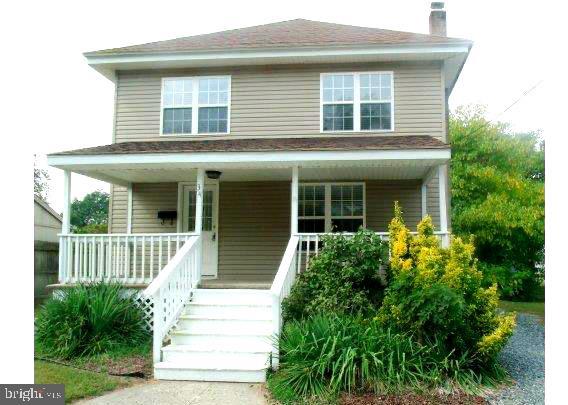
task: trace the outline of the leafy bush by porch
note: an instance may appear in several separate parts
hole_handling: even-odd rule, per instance
[[[473,243],[454,238],[450,248],[442,248],[434,234],[431,218],[427,216],[418,226],[418,236],[412,236],[403,221],[400,207],[395,203],[395,215],[389,227],[390,264],[387,289],[366,287],[364,283],[349,293],[340,289],[342,265],[352,263],[352,274],[373,274],[372,265],[384,253],[368,232],[360,231],[356,252],[369,252],[380,249],[381,255],[371,255],[372,261],[352,262],[352,250],[340,248],[349,244],[346,237],[336,236],[311,263],[310,270],[300,277],[299,285],[285,302],[288,318],[280,338],[280,369],[269,378],[268,387],[280,401],[289,402],[308,397],[331,398],[341,391],[371,391],[378,393],[444,388],[450,390],[459,389],[473,392],[485,385],[492,385],[505,377],[505,373],[496,362],[496,357],[513,333],[515,322],[515,314],[497,315],[498,296],[496,286],[484,288],[482,274],[477,268]],[[333,287],[342,293],[342,302],[335,302]],[[365,291],[365,305],[360,305],[360,291]],[[326,292],[322,298],[317,295],[323,288]],[[303,293],[310,297],[304,300]],[[354,254],[360,258],[366,255]]]
[[[124,290],[120,285],[114,284],[99,283],[88,285],[80,285],[63,291],[62,296],[49,299],[40,310],[36,318],[36,341],[47,354],[64,359],[98,354],[113,350],[121,346],[134,346],[146,342],[150,337],[144,326],[143,314],[132,298]]]
[[[388,251],[387,244],[381,240],[374,232],[361,229],[352,238],[340,234],[327,236],[322,239],[324,247],[318,256],[311,258],[310,265],[307,271],[301,273],[295,283],[289,296],[283,303],[283,319],[299,319],[319,313],[352,314],[370,314],[377,309],[381,302],[384,288],[380,278],[380,269],[386,265],[388,258]]]
[[[493,365],[497,355],[514,332],[515,314],[497,315],[498,297],[496,285],[489,288],[483,288],[483,276],[477,268],[474,245],[457,237],[453,239],[450,248],[444,249],[439,246],[438,239],[434,236],[431,218],[427,216],[418,226],[418,236],[412,236],[403,221],[400,207],[396,204],[394,217],[389,226],[389,241],[391,252],[390,264],[391,278],[378,318],[381,323],[403,333],[411,333],[420,341],[436,341],[444,347],[447,353],[452,353],[452,359],[467,356],[478,369]]]

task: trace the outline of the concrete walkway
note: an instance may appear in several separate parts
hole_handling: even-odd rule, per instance
[[[242,383],[191,382],[187,381],[150,381],[150,382],[111,392],[96,398],[75,402],[75,404],[102,405],[124,404],[135,405],[207,405],[212,404],[233,405],[266,405],[267,403],[263,395],[262,386],[258,384]]]

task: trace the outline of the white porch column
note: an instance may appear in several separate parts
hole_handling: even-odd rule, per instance
[[[197,170],[196,193],[196,201],[195,224],[195,233],[201,234],[202,230],[203,210],[203,198],[204,182],[205,170],[201,168]]]
[[[127,233],[130,234],[132,233],[132,223],[133,201],[133,188],[132,183],[128,183],[127,190]]]
[[[446,191],[447,181],[447,169],[445,165],[438,165],[438,174],[439,196],[440,220],[440,231],[444,233],[448,233],[448,221],[447,217],[448,213],[447,208],[447,195]]]
[[[428,213],[427,210],[427,184],[423,183],[422,182],[421,189],[421,213],[423,219]]]
[[[66,234],[70,233],[71,195],[71,171],[67,170],[64,170],[64,199],[63,204],[62,227],[62,233]]]
[[[299,170],[297,166],[292,168],[291,198],[291,234],[293,235],[298,233],[298,197],[299,179],[298,181],[299,174]]]

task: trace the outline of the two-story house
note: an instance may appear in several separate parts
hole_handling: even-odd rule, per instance
[[[414,227],[425,214],[431,215],[442,243],[449,244],[449,203],[448,164],[451,154],[447,130],[448,100],[472,45],[471,41],[446,37],[444,3],[432,3],[429,35],[310,21],[301,19],[215,33],[86,53],[87,62],[116,85],[112,144],[48,155],[49,164],[65,171],[65,204],[61,239],[59,283],[64,286],[86,281],[112,280],[140,290],[154,331],[155,378],[236,381],[263,381],[268,359],[277,364],[277,348],[272,347],[268,337],[280,331],[280,303],[289,291],[296,274],[308,266],[308,258],[321,248],[321,235],[330,232],[352,232],[363,226],[385,236],[395,200],[401,203],[407,223]],[[79,173],[111,184],[109,235],[74,235],[69,232],[70,173]]]

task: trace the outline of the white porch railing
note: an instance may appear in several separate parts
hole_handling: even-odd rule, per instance
[[[322,247],[322,237],[326,235],[338,235],[331,233],[301,233],[303,234],[298,234],[299,240],[297,267],[297,273],[304,271],[309,267],[309,260],[311,256],[318,254]],[[441,246],[445,247],[449,246],[450,240],[450,234],[447,232],[438,232],[433,232],[440,239]],[[380,240],[388,241],[389,237],[388,232],[374,232],[382,239]],[[352,233],[342,233],[341,235],[351,236],[355,235]],[[416,236],[417,232],[410,232],[412,234]]]
[[[63,284],[84,282],[111,281],[127,284],[148,284],[157,276],[185,242],[195,235],[191,233],[178,233],[172,234],[163,233],[159,234],[60,234],[59,273],[59,282]]]
[[[193,292],[197,287],[201,277],[201,236],[190,236],[189,240],[185,243],[157,277],[142,293],[144,297],[150,299],[153,303],[153,354],[154,364],[159,362],[161,358],[161,349],[163,341],[177,321],[185,305],[190,299]]]
[[[281,306],[282,302],[289,294],[299,269],[298,265],[298,245],[300,239],[298,235],[293,235],[290,239],[274,280],[271,287],[271,293],[273,301],[272,307],[273,331],[275,335],[279,335],[281,330],[282,320],[282,315]],[[278,362],[278,346],[273,346],[273,353],[272,366],[277,368]]]

